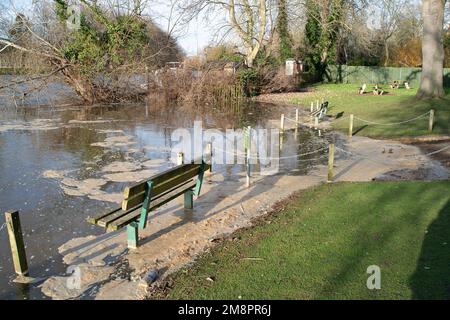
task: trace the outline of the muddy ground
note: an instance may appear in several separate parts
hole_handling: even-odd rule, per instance
[[[418,147],[426,154],[431,154],[430,157],[435,160],[440,162],[444,166],[447,168],[450,168],[450,148],[448,148],[450,145],[450,136],[433,136],[429,137],[422,137],[409,139],[405,139],[404,142]],[[444,149],[444,151],[440,151]]]

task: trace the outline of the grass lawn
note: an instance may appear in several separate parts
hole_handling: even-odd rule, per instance
[[[436,109],[436,122],[434,134],[450,134],[450,88],[446,88],[446,94],[445,98],[440,100],[420,101],[415,100],[415,96],[417,89],[408,90],[404,89],[391,90],[388,85],[381,85],[383,89],[389,91],[389,94],[382,96],[374,96],[370,93],[363,95],[358,95],[358,85],[352,84],[321,84],[313,87],[317,92],[305,95],[305,98],[295,98],[292,102],[296,104],[304,105],[309,107],[312,100],[316,99],[323,98],[329,101],[331,107],[329,115],[336,115],[341,114],[348,119],[349,114],[353,114],[357,117],[374,122],[383,123],[396,123],[415,118],[433,109]],[[355,121],[355,131],[359,131],[358,134],[366,136],[380,137],[416,136],[429,134],[428,129],[428,118],[424,118],[410,123],[400,125],[388,126],[384,126],[370,125],[366,127],[366,123],[359,121]],[[348,132],[349,120],[343,120],[341,121],[336,121],[333,126],[337,129]],[[368,85],[367,91],[372,90],[372,85]]]
[[[398,299],[450,299],[450,181],[440,182],[404,182],[342,183],[317,187],[303,192],[282,211],[252,228],[237,232],[234,236],[238,241],[226,241],[201,257],[193,267],[181,270],[174,276],[172,287],[167,298],[176,299]],[[382,274],[381,291],[371,291],[367,289],[367,268],[372,265],[380,266]],[[214,282],[208,281],[209,276]]]

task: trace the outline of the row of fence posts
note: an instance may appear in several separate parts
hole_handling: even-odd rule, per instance
[[[252,129],[249,125],[245,130],[245,146],[246,180],[246,186],[247,188],[251,186],[251,133]],[[330,144],[329,147],[328,173],[327,182],[331,183],[334,179],[335,144]],[[286,117],[282,113],[280,121],[280,152],[283,147],[283,136],[285,132]],[[299,119],[299,110],[297,107],[295,115],[295,139],[298,140],[298,130],[300,122]],[[210,172],[212,172],[212,143],[208,143],[206,147],[206,153],[209,159],[211,166]],[[430,110],[429,131],[432,132],[434,126],[435,110]],[[354,123],[355,118],[353,114],[350,115],[349,132],[349,137],[353,137]],[[178,154],[178,164],[180,165],[184,163],[183,153]],[[318,129],[319,123],[319,117],[315,117],[315,129]],[[320,109],[319,100],[317,100],[316,111]],[[311,109],[314,113],[314,102],[311,102]]]
[[[328,174],[327,181],[330,183],[334,181],[334,171],[335,149],[335,145],[330,143],[329,148]],[[430,112],[429,121],[429,127],[428,129],[430,133],[433,132],[435,121],[435,111],[433,108]],[[355,117],[352,113],[349,118],[350,118],[349,127],[349,138],[353,137],[354,131],[354,123]],[[317,130],[319,126],[319,117],[316,116],[314,119],[314,128]],[[296,131],[298,127],[298,108],[296,111]],[[284,132],[284,115],[282,115],[282,132]],[[318,111],[320,107],[319,104],[319,99],[316,102],[316,111]],[[314,111],[314,102],[311,102],[311,113],[315,112]],[[322,99],[322,105],[324,102]],[[320,135],[320,129],[319,131],[319,137]]]
[[[329,148],[329,154],[328,177],[328,182],[332,182],[334,177],[333,171],[334,167],[334,161],[335,145],[330,143]],[[280,131],[281,135],[280,140],[280,151],[282,150],[283,144],[283,137],[285,130],[285,123],[286,117],[282,113],[280,123]],[[299,118],[299,110],[297,107],[295,115],[295,140],[298,141],[298,131],[300,123]],[[311,102],[311,114],[315,112],[320,110],[320,101],[318,100],[315,102],[317,103]],[[319,130],[319,135],[321,137],[321,131],[319,129],[320,121],[319,117],[315,115],[314,120],[314,129]],[[322,105],[324,104],[325,100],[322,98]],[[311,115],[312,119],[313,115]]]
[[[314,127],[314,129],[319,130],[320,120],[319,116],[313,116],[314,111],[319,111],[321,107],[321,104],[323,105],[325,103],[325,99],[323,98],[322,97],[322,101],[320,104],[320,100],[316,100],[316,102],[311,102],[311,110],[310,108],[311,116],[311,122],[315,121],[314,122],[314,125],[311,125],[310,128]],[[296,127],[295,125],[296,140],[297,138],[298,128],[300,123],[299,120],[299,110],[297,107],[296,112],[295,121]],[[285,129],[285,116],[283,113],[281,116],[281,122],[280,126],[281,130],[281,133],[284,133]],[[320,129],[319,131],[319,137],[321,134]]]

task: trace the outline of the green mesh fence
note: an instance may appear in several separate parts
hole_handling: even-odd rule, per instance
[[[421,76],[421,68],[409,68],[387,67],[348,66],[343,65],[341,66],[329,66],[328,71],[328,81],[331,82],[352,83],[360,85],[364,83],[371,84],[389,84],[396,80],[401,83],[408,82],[411,87],[419,87]],[[444,69],[444,87],[450,87],[450,69]]]

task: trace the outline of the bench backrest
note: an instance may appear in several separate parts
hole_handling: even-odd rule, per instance
[[[182,184],[190,182],[195,177],[201,173],[202,168],[202,164],[184,164],[186,165],[181,165],[166,171],[152,177],[147,180],[142,181],[124,189],[124,199],[122,203],[122,210],[128,210],[141,205],[145,199],[145,193],[147,186],[147,182],[151,181],[152,185],[151,198],[154,198]],[[203,171],[210,167],[206,164],[203,165]]]

